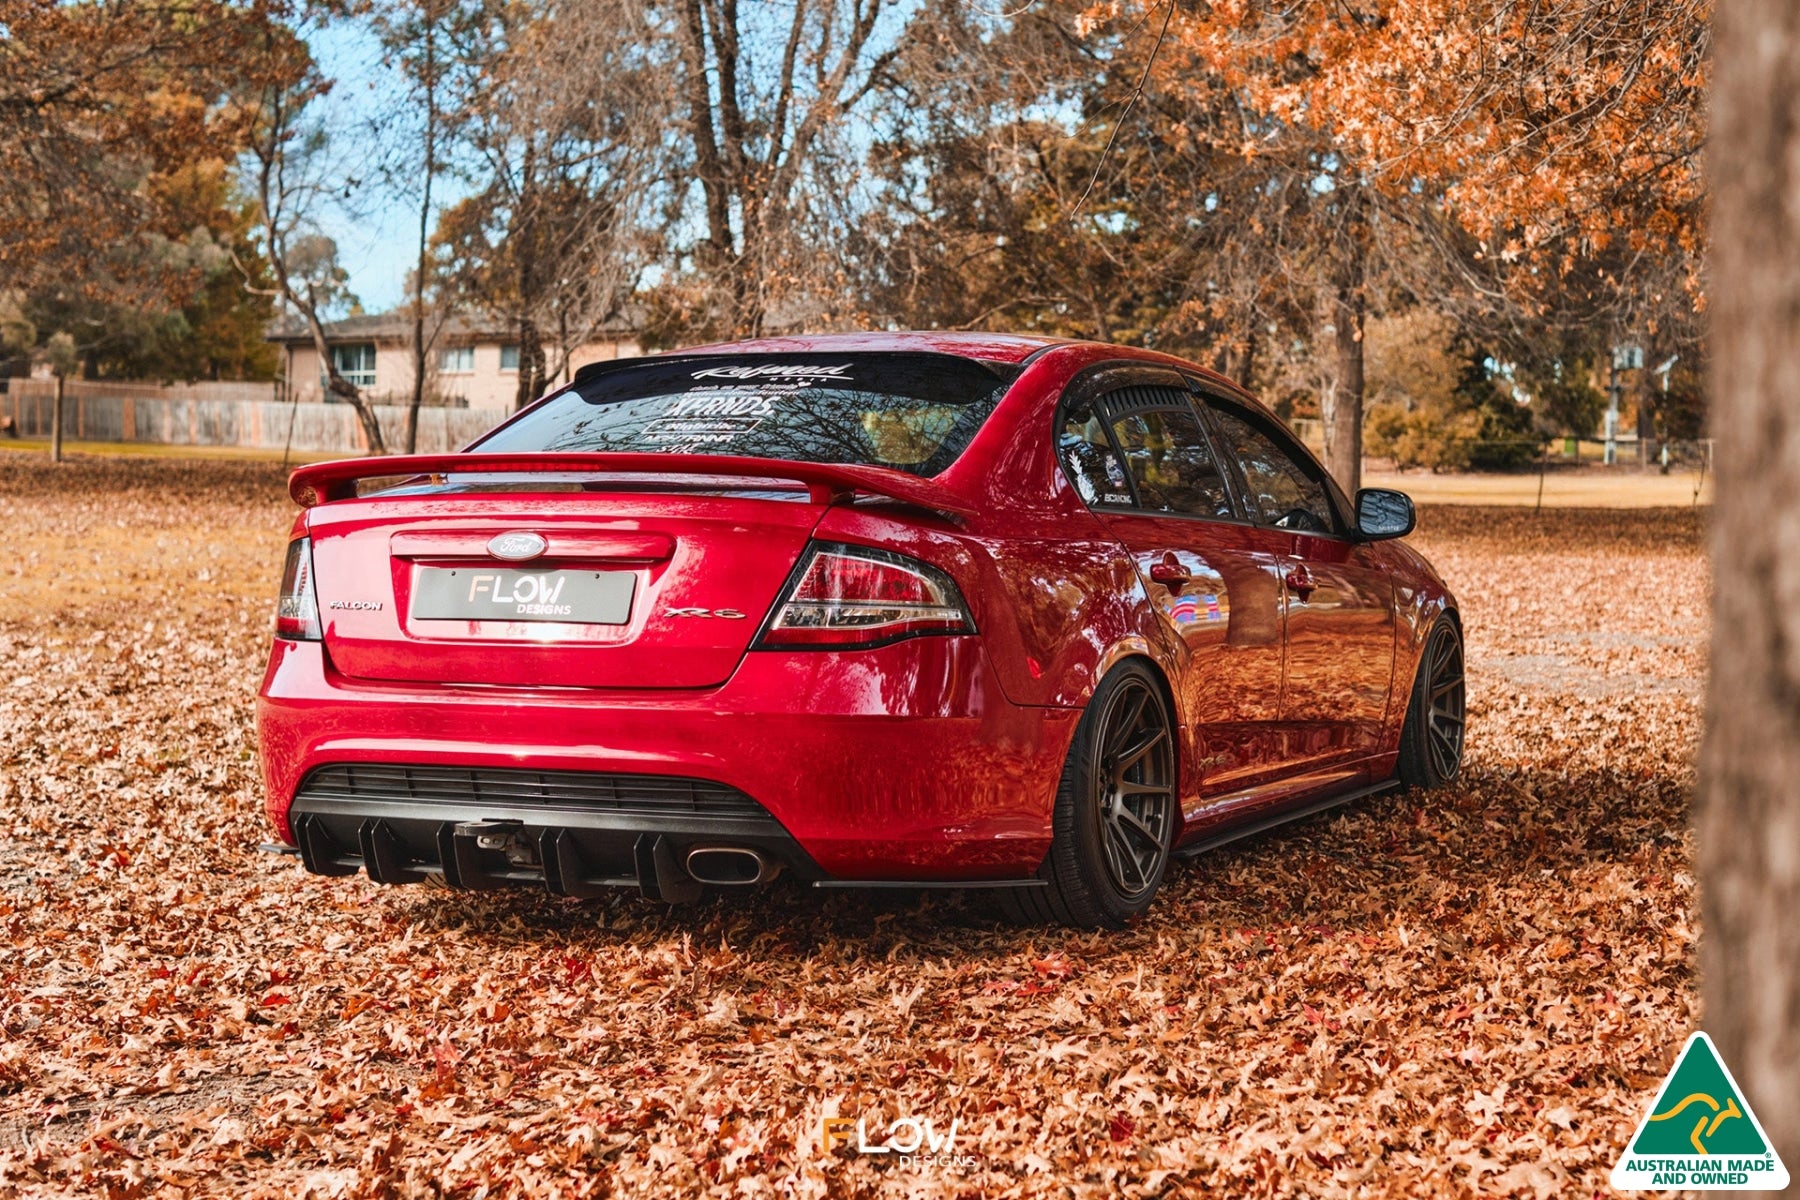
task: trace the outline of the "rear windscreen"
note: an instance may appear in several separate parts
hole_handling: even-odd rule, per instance
[[[481,451],[650,452],[746,456],[818,463],[874,465],[930,477],[943,471],[963,452],[1016,373],[949,355],[892,353],[817,354],[809,353],[652,359],[603,371],[532,409],[470,448]]]

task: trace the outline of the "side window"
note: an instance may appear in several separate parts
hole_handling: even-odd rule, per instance
[[[1344,532],[1319,470],[1284,438],[1230,407],[1209,400],[1215,420],[1225,443],[1223,450],[1237,463],[1246,486],[1247,502],[1257,523],[1298,531],[1334,534]]]
[[[1059,452],[1068,475],[1086,504],[1130,507],[1134,504],[1134,497],[1123,467],[1113,449],[1104,426],[1097,417],[1090,402],[1082,402],[1065,408],[1058,437]]]
[[[1128,389],[1107,398],[1114,413],[1110,426],[1136,486],[1142,509],[1215,519],[1233,519],[1235,515],[1222,472],[1197,417],[1182,394],[1175,394],[1180,407],[1125,408],[1133,398],[1167,401],[1167,392],[1156,388],[1157,395],[1133,397],[1132,393],[1149,393],[1153,389]]]

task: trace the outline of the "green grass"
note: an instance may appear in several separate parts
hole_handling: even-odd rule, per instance
[[[106,442],[65,440],[63,444],[65,456],[78,455],[109,457],[131,457],[257,461],[280,461],[285,457],[282,450],[267,448],[187,445],[140,442]],[[48,456],[51,445],[47,439],[8,439],[0,439],[0,453],[31,453]],[[348,452],[330,452],[295,450],[285,456],[290,463],[305,463],[355,456]]]

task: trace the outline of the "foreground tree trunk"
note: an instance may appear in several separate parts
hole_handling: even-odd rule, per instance
[[[1800,908],[1800,403],[1800,209],[1790,199],[1800,193],[1800,7],[1787,0],[1723,0],[1718,9],[1711,173],[1714,183],[1711,422],[1717,441],[1718,481],[1712,533],[1715,570],[1712,663],[1696,819],[1701,887],[1704,1021],[1790,1170],[1800,1164],[1800,924],[1791,915]]]

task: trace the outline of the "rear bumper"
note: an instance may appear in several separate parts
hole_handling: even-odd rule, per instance
[[[541,862],[535,879],[573,895],[581,889],[556,886],[560,866],[593,884],[642,885],[659,845],[678,860],[697,844],[749,845],[801,878],[819,881],[984,881],[1029,877],[1048,849],[1055,789],[1079,712],[1015,706],[1005,699],[978,638],[917,638],[868,651],[750,653],[726,685],[701,691],[538,689],[383,683],[342,677],[320,643],[276,641],[256,709],[269,816],[286,842],[301,842],[311,868],[338,874],[370,865],[399,882],[437,871],[465,887],[485,884],[457,878],[455,827],[477,820],[517,821]],[[728,812],[683,812],[634,798],[629,787],[608,801],[557,791],[523,798],[445,786],[395,794],[317,787],[322,768],[344,765],[577,773],[696,781],[737,792],[750,807]],[[491,850],[480,870],[505,882],[532,882]]]
[[[821,878],[820,870],[771,815],[748,796],[719,785],[664,776],[341,762],[313,769],[304,777],[287,816],[307,871],[323,875],[350,875],[364,869],[377,883],[407,883],[437,876],[452,886],[481,890],[518,884],[544,887],[555,894],[584,897],[618,886],[638,887],[653,898],[686,899],[695,895],[688,852],[723,847],[758,864],[754,871],[733,874],[728,882],[757,883],[784,869],[808,881]]]

